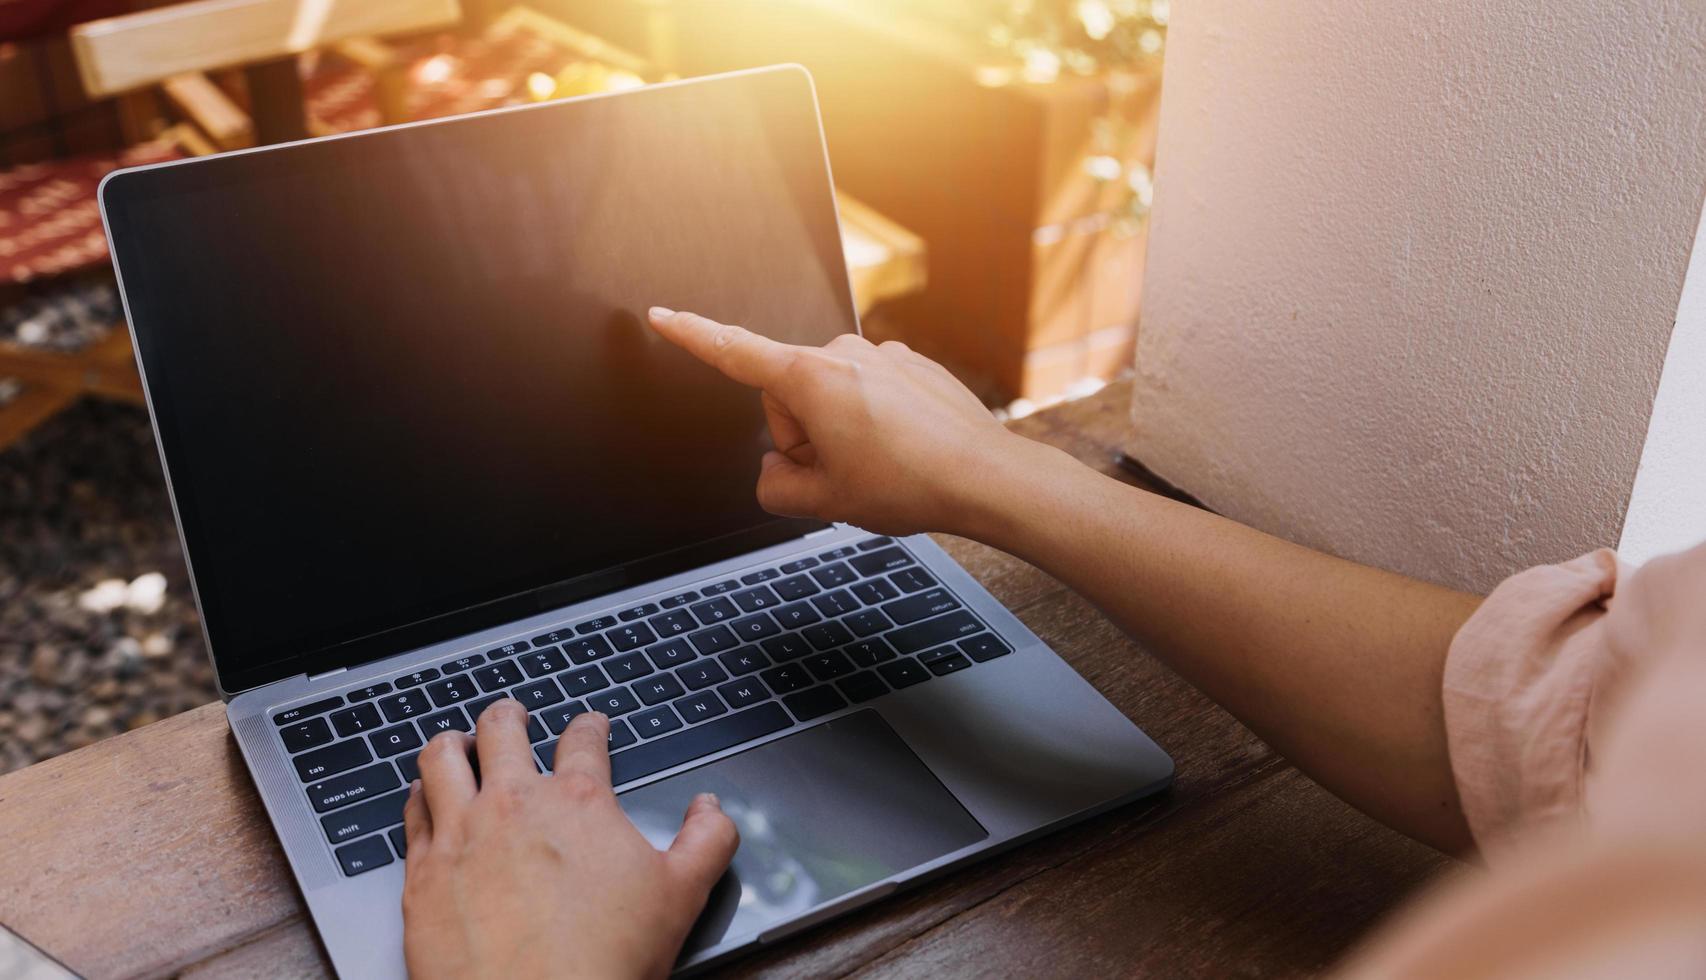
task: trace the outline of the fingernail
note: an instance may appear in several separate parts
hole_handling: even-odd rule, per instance
[[[413,797],[420,792],[422,785],[421,781],[419,779],[411,780],[409,791],[410,797]]]
[[[654,319],[661,319],[673,316],[675,311],[661,306],[652,306],[649,311],[650,317]]]
[[[716,794],[709,792],[699,793],[697,800],[698,802],[707,803],[712,806],[720,809],[720,801]]]

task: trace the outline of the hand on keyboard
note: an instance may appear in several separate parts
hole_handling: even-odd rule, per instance
[[[541,775],[535,767],[522,705],[508,698],[492,703],[479,717],[475,736],[450,731],[433,737],[419,758],[421,779],[412,785],[404,813],[407,850],[403,902],[406,959],[412,977],[665,977],[711,889],[733,857],[739,838],[733,824],[709,794],[695,799],[670,850],[658,852],[632,825],[612,795],[606,716],[595,712],[574,717],[557,744],[553,775]],[[477,753],[478,781],[468,758],[471,745]]]
[[[821,348],[791,346],[693,314],[653,308],[649,319],[658,332],[738,382],[759,388],[776,450],[766,454],[757,487],[760,505],[775,513],[847,522],[881,534],[908,534],[929,530],[971,534],[991,490],[989,476],[1031,454],[1057,452],[1010,433],[993,418],[977,397],[939,365],[895,341],[874,345],[853,334],[843,335]]]

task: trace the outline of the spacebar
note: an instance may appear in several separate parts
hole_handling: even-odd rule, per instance
[[[791,720],[779,704],[772,702],[691,728],[684,732],[641,744],[611,756],[612,784],[619,785],[789,727]]]

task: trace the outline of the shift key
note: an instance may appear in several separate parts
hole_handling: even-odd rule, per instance
[[[296,756],[293,761],[303,782],[310,782],[343,772],[372,761],[373,757],[364,741],[360,739],[351,739]]]
[[[407,791],[399,791],[329,814],[322,818],[322,824],[329,841],[335,844],[390,827],[401,822],[404,805],[408,796]]]

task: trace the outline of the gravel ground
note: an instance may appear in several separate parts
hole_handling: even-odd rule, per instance
[[[208,702],[216,695],[147,417],[141,408],[85,400],[0,453],[0,774]]]

